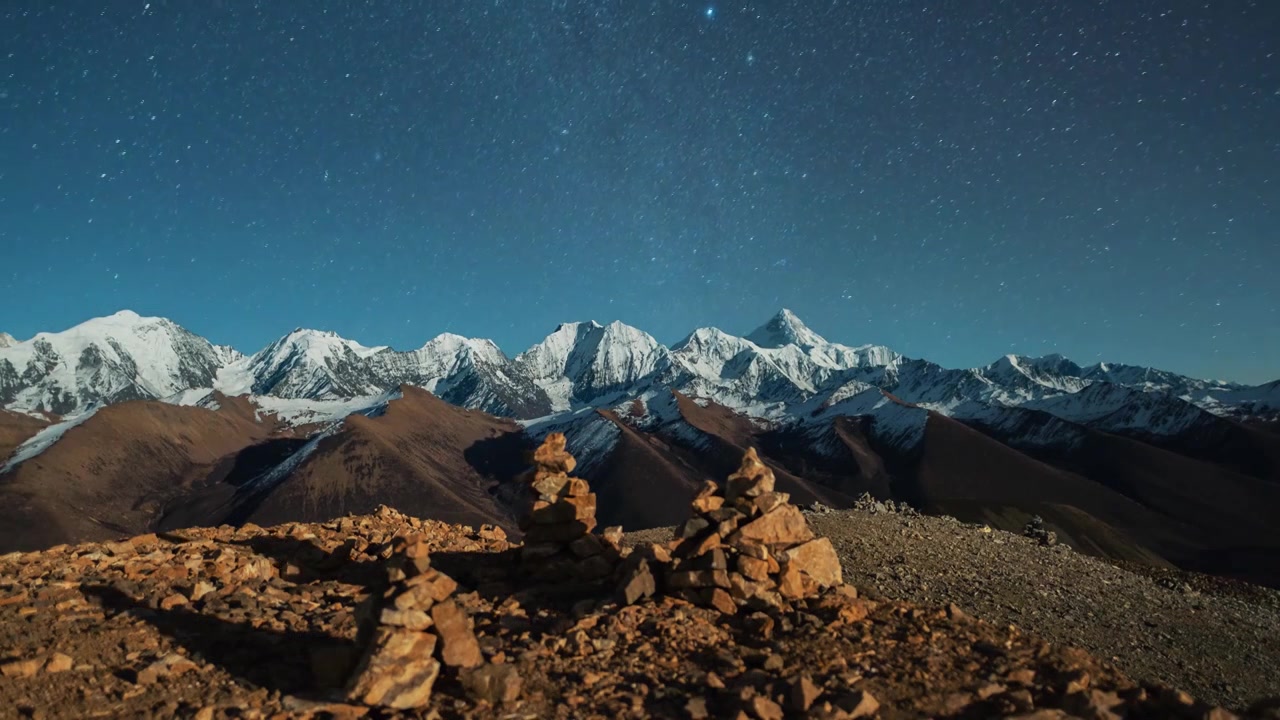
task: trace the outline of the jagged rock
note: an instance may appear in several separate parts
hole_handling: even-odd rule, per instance
[[[711,715],[706,698],[702,697],[691,697],[685,704],[684,708],[687,715],[691,720],[707,720]]]
[[[179,654],[169,654],[152,663],[137,673],[135,682],[139,685],[147,685],[156,683],[162,678],[177,676],[195,669],[196,665]]]
[[[24,678],[31,677],[40,671],[43,662],[39,659],[30,659],[8,662],[0,665],[0,676],[15,678]]]
[[[710,527],[712,523],[707,519],[700,517],[692,517],[683,524],[678,532],[678,537],[685,538],[695,537],[700,533]]]
[[[514,701],[519,697],[522,685],[522,680],[517,668],[509,664],[489,664],[464,671],[460,676],[463,685],[469,696],[476,700],[495,704]]]
[[[567,437],[562,433],[550,433],[540,447],[535,450],[534,461],[540,471],[548,473],[570,473],[576,466],[576,459],[566,451]]]
[[[793,600],[801,598],[806,595],[806,588],[803,581],[804,580],[798,568],[792,565],[788,564],[782,571],[778,579],[777,584],[778,591],[783,597]]]
[[[377,629],[369,648],[357,667],[348,690],[347,697],[354,702],[397,709],[410,709],[424,706],[430,699],[431,691],[442,665],[432,657],[438,638],[430,633],[383,627]]]
[[[852,719],[870,717],[876,714],[881,704],[867,691],[857,690],[837,700],[836,704],[847,713],[847,717]]]
[[[611,526],[602,530],[601,538],[605,543],[615,548],[620,546],[623,534],[623,528],[620,526]]]
[[[549,525],[565,523],[577,520],[583,520],[594,517],[596,509],[596,497],[593,493],[583,497],[566,497],[551,503],[541,500],[535,502],[530,513],[530,518],[535,525]]]
[[[48,673],[57,673],[71,670],[74,664],[74,660],[69,656],[59,652],[55,652],[46,663],[43,670]]]
[[[790,494],[783,492],[767,492],[757,497],[753,500],[753,504],[756,510],[763,514],[767,514],[779,507],[789,502]]]
[[[435,631],[440,637],[442,648],[441,656],[446,665],[466,668],[475,667],[483,663],[483,657],[476,637],[471,628],[469,620],[464,610],[452,601],[445,601],[434,606],[431,611]]]
[[[738,571],[746,578],[755,581],[762,582],[768,580],[770,567],[767,561],[756,558],[746,555],[739,555],[736,561]]]
[[[734,615],[737,611],[737,606],[730,594],[723,589],[716,587],[704,592],[704,599],[707,605],[714,608],[723,614],[728,615]]]
[[[569,476],[562,474],[548,474],[536,479],[531,485],[532,490],[537,493],[538,499],[547,502],[554,502],[558,500],[564,495],[570,480]]]
[[[766,544],[791,544],[804,542],[813,538],[813,534],[799,509],[790,505],[783,505],[741,527],[737,530],[738,536],[728,539],[731,543],[737,540],[753,540]]]
[[[424,630],[432,626],[433,622],[427,612],[420,610],[397,610],[393,608],[385,608],[380,612],[379,623],[387,626],[400,627],[410,630]]]
[[[792,681],[788,699],[790,708],[795,712],[806,712],[821,694],[821,688],[814,684],[810,675],[802,675]]]
[[[832,587],[842,583],[842,571],[837,554],[829,539],[822,537],[788,549],[782,554],[789,566],[794,567],[811,577],[822,587]]]
[[[725,494],[725,502],[732,503],[740,497],[754,498],[774,490],[775,480],[772,472],[760,461],[755,448],[749,448],[745,454],[739,470],[730,475],[726,483]]]

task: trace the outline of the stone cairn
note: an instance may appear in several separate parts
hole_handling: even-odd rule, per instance
[[[551,433],[534,453],[534,469],[526,477],[530,493],[528,504],[519,524],[524,534],[524,545],[520,551],[521,567],[527,574],[548,582],[572,580],[590,582],[604,580],[612,575],[620,555],[621,527],[607,528],[601,536],[592,533],[596,526],[596,497],[585,480],[569,476],[576,465],[575,459],[566,450],[566,436],[562,433]]]
[[[692,516],[679,530],[679,538],[668,544],[652,544],[638,548],[625,562],[618,593],[620,602],[629,604],[658,590],[658,577],[664,592],[700,605],[712,607],[726,614],[734,614],[740,606],[760,609],[785,607],[791,601],[813,596],[823,588],[842,585],[842,572],[830,539],[815,537],[800,509],[789,503],[790,494],[776,491],[774,474],[760,461],[755,449],[747,450],[740,467],[722,487],[708,480],[691,503]]]
[[[1033,515],[1023,529],[1023,535],[1037,541],[1044,546],[1056,546],[1058,541],[1056,533],[1045,528],[1043,519],[1038,515]]]
[[[346,687],[348,700],[362,704],[397,709],[419,708],[427,704],[442,665],[460,668],[476,668],[484,662],[469,616],[451,597],[457,588],[456,582],[446,575],[431,568],[427,543],[418,535],[401,535],[392,540],[393,553],[386,564],[390,586],[381,596],[373,596],[362,610],[358,644],[365,649]]]

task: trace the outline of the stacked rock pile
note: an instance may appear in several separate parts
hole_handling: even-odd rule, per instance
[[[693,515],[680,529],[678,539],[667,545],[653,544],[638,549],[627,562],[619,590],[620,599],[628,604],[657,590],[653,569],[659,567],[664,592],[732,615],[740,607],[785,607],[789,601],[812,596],[824,588],[842,585],[842,574],[838,558],[829,539],[815,537],[800,509],[790,503],[789,493],[776,491],[774,474],[760,461],[755,449],[748,450],[738,471],[731,475],[722,487],[708,480],[691,503]]]
[[[419,535],[396,537],[392,542],[393,554],[386,564],[391,587],[367,604],[358,639],[364,651],[348,683],[348,699],[362,704],[398,709],[418,708],[427,704],[442,665],[472,669],[485,662],[466,611],[451,599],[458,585],[450,577],[431,568],[427,542]]]
[[[521,564],[527,573],[543,581],[579,580],[596,582],[613,575],[619,555],[620,528],[608,528],[600,537],[591,533],[596,527],[596,497],[585,480],[569,476],[576,465],[575,458],[565,450],[566,440],[564,433],[551,433],[534,453],[534,469],[527,477],[530,494],[528,505],[520,521],[525,543],[520,552]]]
[[[1055,532],[1047,530],[1044,526],[1044,520],[1038,515],[1033,515],[1023,529],[1023,535],[1038,541],[1042,546],[1052,546],[1057,545],[1057,536]]]
[[[864,493],[854,502],[853,509],[872,514],[893,513],[911,516],[919,516],[919,512],[904,501],[895,502],[891,499],[883,501],[877,499],[869,493]]]

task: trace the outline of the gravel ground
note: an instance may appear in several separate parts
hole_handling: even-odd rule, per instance
[[[1280,694],[1280,593],[1235,583],[1205,583],[1165,571],[1155,575],[1135,573],[1062,546],[1045,547],[1028,538],[946,518],[903,513],[842,510],[807,514],[814,531],[830,537],[841,558],[846,580],[869,596],[934,605],[954,603],[965,611],[993,623],[1010,624],[1055,643],[1077,646],[1113,663],[1137,679],[1163,682],[1186,690],[1205,701],[1242,709],[1258,698]],[[665,540],[671,536],[671,528],[628,533],[627,542]]]

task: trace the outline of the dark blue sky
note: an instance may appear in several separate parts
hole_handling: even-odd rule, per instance
[[[109,2],[18,1],[0,6],[0,328],[22,338],[124,308],[170,317],[212,340],[252,352],[297,325],[330,329],[368,344],[416,347],[441,330],[492,338],[513,355],[568,319],[624,320],[670,344],[702,324],[744,334],[785,304],[825,336],[851,344],[876,342],[953,367],[983,364],[1006,352],[1149,364],[1195,375],[1259,382],[1280,376],[1280,2],[1034,2],[981,0],[707,3],[551,0]]]

